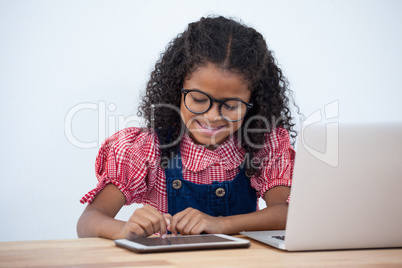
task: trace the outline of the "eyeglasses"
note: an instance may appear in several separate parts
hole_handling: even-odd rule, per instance
[[[240,120],[244,118],[249,109],[253,108],[253,104],[244,102],[244,101],[234,98],[222,100],[215,99],[203,92],[198,90],[194,90],[182,89],[181,91],[184,95],[184,103],[187,109],[191,112],[197,114],[201,114],[207,112],[212,106],[214,101],[219,103],[219,111],[222,117],[226,120],[230,122],[235,122]]]

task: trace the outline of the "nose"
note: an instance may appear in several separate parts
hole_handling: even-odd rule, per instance
[[[222,119],[221,115],[219,111],[219,103],[214,102],[212,106],[208,111],[204,113],[204,117],[208,120],[212,122],[213,121],[217,121]]]

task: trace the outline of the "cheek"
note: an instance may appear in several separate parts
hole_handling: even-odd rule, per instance
[[[190,112],[188,111],[183,102],[183,99],[180,105],[180,115],[182,119],[182,120],[187,126],[187,123],[191,117],[192,117]]]

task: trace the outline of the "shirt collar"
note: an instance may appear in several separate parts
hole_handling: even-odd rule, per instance
[[[210,150],[205,147],[201,145],[195,144],[193,140],[185,133],[181,142],[181,153],[183,166],[191,171],[196,172],[203,170],[212,165],[217,164],[222,166],[226,170],[231,170],[238,167],[244,160],[245,150],[239,146],[236,145],[236,140],[233,135],[229,136],[227,140],[216,148],[215,150]]]

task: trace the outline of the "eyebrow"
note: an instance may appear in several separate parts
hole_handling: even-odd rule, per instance
[[[183,89],[190,90],[195,90],[199,91],[216,100],[224,101],[229,100],[240,100],[246,103],[250,103],[249,102],[240,98],[236,97],[226,98],[220,99],[216,98],[205,92],[204,91],[197,88],[184,88],[183,86]]]

